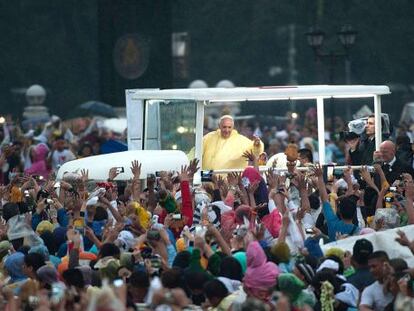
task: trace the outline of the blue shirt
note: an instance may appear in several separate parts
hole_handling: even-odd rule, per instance
[[[66,210],[63,208],[61,208],[57,210],[57,218],[59,225],[66,228],[69,222],[69,217]],[[36,229],[39,223],[43,220],[41,214],[35,213],[33,213],[32,216],[32,227],[35,232],[36,230]],[[48,219],[47,219],[47,220],[51,221]]]
[[[323,214],[324,214],[328,229],[328,233],[330,240],[330,242],[335,241],[336,241],[336,234],[338,233],[342,235],[345,234],[353,234],[359,232],[359,228],[356,225],[352,224],[346,224],[343,220],[339,219],[337,215],[334,212],[329,202],[323,202]]]

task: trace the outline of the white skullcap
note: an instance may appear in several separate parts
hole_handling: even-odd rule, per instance
[[[337,272],[338,272],[339,268],[339,266],[338,262],[335,261],[330,259],[327,259],[320,265],[316,271],[317,272],[321,271],[326,268],[329,269],[333,270]]]

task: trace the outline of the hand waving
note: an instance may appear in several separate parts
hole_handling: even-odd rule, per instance
[[[89,179],[89,170],[85,169],[82,169],[80,173],[81,175],[81,179],[83,183],[86,183]]]
[[[191,160],[188,166],[188,169],[187,169],[189,177],[192,178],[195,174],[200,168],[198,165],[199,165],[199,161],[198,159],[194,159],[192,160]]]
[[[398,232],[397,230],[398,237],[394,239],[401,245],[404,246],[409,247],[411,243],[410,242],[404,231],[399,230]]]
[[[256,156],[254,154],[251,150],[249,150],[245,151],[242,155],[242,157],[246,158],[247,160],[253,162],[253,164],[256,160]]]
[[[140,163],[136,160],[133,160],[131,163],[131,168],[130,168],[132,173],[134,177],[132,178],[137,179],[139,179],[140,178],[142,163]]]
[[[181,171],[179,175],[181,183],[183,181],[189,181],[190,178],[189,167],[185,165],[183,166],[181,166]]]
[[[274,168],[269,168],[265,174],[268,186],[269,186],[269,189],[275,189],[277,186],[277,179],[274,174],[273,169]]]
[[[254,183],[249,184],[248,188],[247,186],[247,192],[250,194],[254,194],[258,188],[259,186],[259,182],[256,182]]]
[[[323,176],[323,172],[322,168],[320,164],[316,164],[312,169],[316,177],[317,176],[318,178],[322,178]]]

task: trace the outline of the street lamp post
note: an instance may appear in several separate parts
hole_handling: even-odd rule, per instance
[[[330,50],[327,52],[322,50],[325,37],[325,32],[317,27],[311,27],[306,34],[308,44],[313,50],[317,66],[319,69],[323,61],[327,61],[329,72],[329,84],[335,84],[335,77],[334,72],[336,63],[338,59],[344,59],[345,67],[345,76],[346,84],[351,84],[351,72],[350,49],[355,43],[357,32],[353,29],[351,25],[343,25],[337,35],[339,40],[343,48],[343,51],[339,51]],[[349,105],[347,105],[347,117],[350,117]],[[331,105],[332,112],[334,115],[334,105]],[[322,81],[321,76],[319,76],[319,82]],[[334,118],[332,118],[332,125],[334,129],[334,126],[333,122]],[[319,74],[322,71],[318,70]]]
[[[357,33],[352,27],[351,25],[344,25],[341,29],[337,34],[340,42],[343,47],[343,52],[339,52],[331,50],[327,52],[322,51],[322,47],[324,42],[325,36],[325,32],[317,27],[311,27],[309,31],[305,34],[307,38],[308,45],[313,49],[316,61],[321,62],[326,59],[328,60],[329,68],[329,83],[332,84],[334,83],[334,68],[337,59],[344,59],[345,63],[346,83],[351,84],[350,60],[349,55],[350,48],[354,45]]]

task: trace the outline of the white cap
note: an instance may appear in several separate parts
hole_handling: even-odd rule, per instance
[[[51,117],[51,122],[54,123],[61,120],[59,116],[53,115]]]
[[[338,272],[339,268],[339,266],[338,262],[335,261],[330,259],[327,259],[319,266],[316,272],[322,271],[322,270],[326,268],[329,269],[333,270],[337,272]]]

